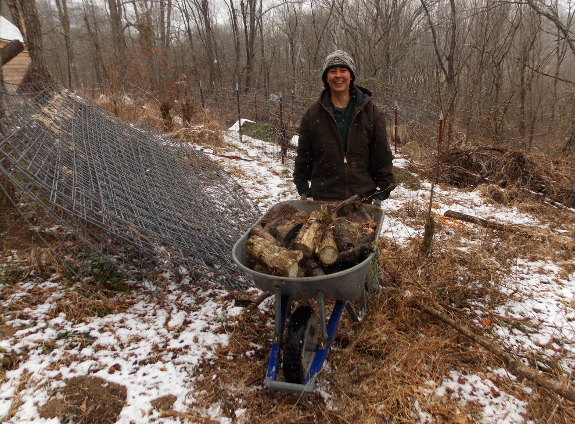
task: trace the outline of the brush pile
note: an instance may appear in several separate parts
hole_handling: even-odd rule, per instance
[[[309,212],[299,209],[288,203],[268,212],[250,231],[250,237],[245,245],[247,253],[254,263],[254,270],[262,273],[287,277],[315,277],[345,270],[363,261],[373,252],[377,226],[369,206],[361,203],[357,195],[339,203],[318,203],[319,207]]]
[[[575,179],[572,171],[573,167],[573,160],[566,158],[550,158],[497,147],[480,147],[466,150],[453,150],[441,156],[441,180],[454,186],[475,188],[480,185],[494,185],[508,190],[513,187],[525,189],[529,192],[540,194],[555,202],[571,208],[575,207]]]

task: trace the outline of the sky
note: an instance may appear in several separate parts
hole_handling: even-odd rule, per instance
[[[187,279],[177,284],[170,273],[159,276],[163,284],[163,301],[159,302],[152,285],[133,290],[131,300],[115,313],[75,323],[62,311],[54,314],[54,309],[67,293],[61,275],[55,274],[45,281],[31,276],[2,291],[0,307],[4,309],[20,300],[30,304],[19,313],[4,317],[4,324],[17,330],[13,335],[0,340],[0,351],[27,350],[28,355],[16,370],[7,370],[5,380],[0,386],[0,418],[5,417],[17,397],[22,403],[8,423],[58,423],[57,419],[40,418],[38,408],[46,403],[52,393],[65,385],[64,379],[87,374],[124,385],[127,389],[127,403],[120,415],[118,423],[181,422],[176,418],[161,418],[149,402],[169,392],[177,398],[173,409],[184,412],[194,405],[194,372],[211,359],[217,349],[231,342],[222,326],[231,324],[242,311],[226,296],[227,292],[217,287],[186,285]],[[527,345],[537,349],[559,337],[566,341],[563,347],[573,353],[575,346],[574,311],[575,275],[562,273],[557,265],[543,260],[517,258],[513,272],[502,288],[509,293],[509,301],[495,313],[521,318],[526,317],[541,323],[535,333],[529,335],[499,326],[498,334],[510,347]],[[264,152],[267,143],[244,136],[240,145],[236,124],[228,131],[226,157],[204,148],[200,149],[230,172],[263,213],[275,203],[299,198],[291,180],[291,171],[277,160],[275,149]],[[444,381],[428,381],[418,389],[426,395],[439,398],[449,396],[461,403],[479,402],[484,423],[512,424],[530,423],[523,418],[529,405],[496,387],[488,375],[463,374],[454,369]],[[539,226],[538,219],[514,209],[486,204],[478,193],[436,187],[434,213],[441,214],[450,209],[505,223]],[[412,227],[395,218],[393,213],[415,199],[423,204],[429,199],[429,183],[424,183],[419,191],[399,186],[382,206],[386,215],[381,236],[392,238],[401,245],[421,235],[421,229]],[[222,409],[216,401],[203,415],[223,424],[233,422],[222,414]],[[421,424],[431,423],[433,419],[416,402],[414,406]],[[20,259],[15,252],[7,252],[2,260],[4,264],[17,264]],[[503,369],[493,369],[488,372],[511,380],[516,378]],[[405,167],[410,159],[398,155],[393,163],[397,168]],[[264,311],[273,310],[273,302],[268,301],[259,306]],[[35,293],[42,294],[41,302],[28,302]],[[263,336],[261,349],[268,350],[267,338]],[[235,415],[248,417],[249,413],[239,409]],[[324,389],[319,378],[318,391]],[[574,364],[561,363],[566,369]],[[80,343],[88,338],[92,343]],[[254,288],[250,294],[258,295]],[[48,344],[52,350],[46,353]],[[232,159],[235,155],[243,160]],[[155,361],[148,360],[155,355]]]

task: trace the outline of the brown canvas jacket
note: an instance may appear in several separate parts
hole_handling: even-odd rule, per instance
[[[309,189],[308,181],[311,181],[311,196],[316,200],[324,200],[328,201],[343,200],[357,194],[363,197],[367,197],[373,194],[377,188],[382,191],[395,189],[395,178],[392,172],[392,163],[393,157],[387,139],[385,118],[383,112],[371,101],[371,92],[364,88],[356,86],[355,105],[347,142],[347,152],[344,154],[339,130],[332,110],[328,90],[324,90],[318,101],[311,105],[305,113],[300,124],[298,147],[293,176],[299,194],[305,193]]]

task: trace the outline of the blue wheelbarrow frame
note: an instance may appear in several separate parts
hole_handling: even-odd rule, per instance
[[[249,229],[234,245],[232,255],[235,262],[257,288],[266,292],[273,293],[275,297],[275,319],[274,334],[265,381],[266,387],[270,389],[295,392],[310,392],[314,391],[317,375],[321,371],[341,317],[345,308],[354,321],[358,322],[363,319],[366,309],[366,296],[365,285],[370,265],[375,257],[375,251],[360,263],[348,269],[328,275],[315,277],[293,278],[269,275],[254,271],[252,261],[247,255],[245,246],[249,236]],[[293,296],[317,299],[319,310],[319,342],[309,370],[303,384],[290,383],[277,380],[280,356],[283,346],[282,337],[286,320],[291,310],[291,301]],[[286,203],[300,210],[308,212],[321,209],[322,202],[293,200],[279,203],[272,206],[269,212],[275,211]],[[375,242],[377,246],[383,220],[383,212],[379,207],[365,204],[365,208],[377,224]],[[328,321],[326,321],[325,300],[334,300],[335,304]],[[357,314],[351,304],[355,301],[359,301],[359,311]],[[255,225],[262,223],[260,218]]]

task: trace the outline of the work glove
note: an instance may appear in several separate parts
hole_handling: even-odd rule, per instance
[[[373,202],[375,206],[380,207],[382,202],[389,198],[390,194],[390,191],[383,191],[381,192],[377,192],[374,196],[374,200]]]
[[[300,195],[300,200],[308,200],[308,197],[311,197],[311,191],[308,187],[308,190]]]

